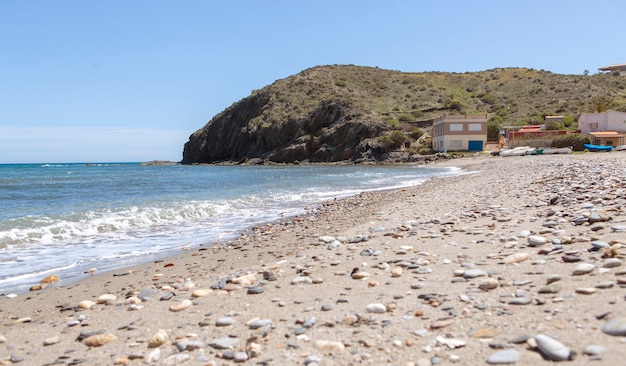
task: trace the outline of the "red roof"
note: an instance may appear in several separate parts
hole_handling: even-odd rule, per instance
[[[541,125],[531,125],[529,126],[524,126],[517,131],[521,133],[540,132],[542,127]]]

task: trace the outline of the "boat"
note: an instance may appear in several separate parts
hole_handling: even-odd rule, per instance
[[[506,149],[500,150],[499,156],[505,157],[516,156],[523,156],[531,153],[535,149],[528,146],[521,146],[514,148],[510,149]]]
[[[567,147],[555,148],[543,148],[542,153],[543,155],[548,154],[570,154],[574,148],[571,146]]]
[[[615,151],[626,151],[626,145],[619,145],[615,147]]]
[[[613,147],[609,145],[600,145],[588,144],[584,144],[585,149],[586,149],[593,152],[606,151],[612,151]]]

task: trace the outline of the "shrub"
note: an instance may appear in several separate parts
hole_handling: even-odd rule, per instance
[[[402,122],[409,122],[414,120],[413,116],[409,114],[401,114],[398,118],[399,121]]]
[[[500,131],[502,128],[502,123],[505,119],[500,116],[496,115],[490,117],[487,126],[487,138],[489,141],[493,141],[498,140]]]
[[[565,135],[560,135],[553,139],[551,146],[556,148],[572,146],[574,151],[584,151],[584,144],[588,144],[592,142],[591,136],[582,134],[567,134]]]
[[[392,144],[391,148],[397,148],[404,144],[408,139],[408,138],[402,131],[396,130],[394,130],[389,133],[389,137],[392,142]]]
[[[409,136],[415,140],[417,140],[424,135],[424,131],[420,128],[415,127],[415,128],[412,129],[409,135]]]
[[[419,154],[424,155],[428,155],[433,153],[433,150],[431,148],[424,146],[425,147],[421,147],[418,151]]]
[[[397,120],[393,118],[390,118],[386,120],[387,124],[387,125],[393,128],[399,128],[400,126],[400,122]]]
[[[545,129],[548,130],[561,130],[565,129],[565,127],[563,123],[557,122],[547,122],[545,126]]]
[[[420,110],[413,110],[412,112],[411,110],[411,115],[416,118],[420,118],[424,116],[424,112]]]
[[[575,120],[574,116],[570,115],[566,115],[564,118],[564,126],[568,128],[573,126],[575,121]]]

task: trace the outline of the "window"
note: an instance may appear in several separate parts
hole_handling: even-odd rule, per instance
[[[590,130],[593,131],[597,131],[598,129],[598,123],[590,123],[589,126],[590,126]]]
[[[463,131],[463,124],[453,123],[454,124],[450,124],[449,127],[451,132],[458,132]]]
[[[468,131],[481,131],[482,129],[482,125],[479,123],[470,123],[468,126]]]
[[[462,140],[450,140],[449,142],[450,148],[462,148]]]

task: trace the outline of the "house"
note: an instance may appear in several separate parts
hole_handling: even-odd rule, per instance
[[[593,137],[593,144],[598,145],[608,145],[616,147],[620,145],[624,145],[625,134],[615,131],[601,131],[599,132],[592,132],[588,133]]]
[[[440,152],[455,151],[482,151],[487,141],[487,127],[488,115],[486,114],[463,114],[451,115],[445,114],[436,118],[433,122],[433,139],[432,137],[433,150]]]
[[[615,64],[599,68],[598,69],[599,71],[604,72],[622,71],[626,71],[626,63],[622,63],[624,64]]]
[[[608,131],[606,130],[621,132],[626,132],[626,112],[615,111],[613,110],[609,110],[601,113],[582,113],[578,119],[578,129],[584,134],[588,134],[591,132]]]

